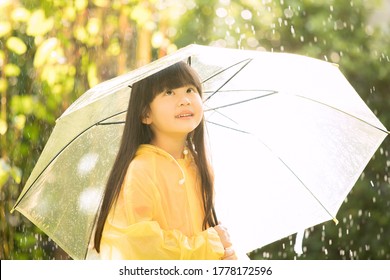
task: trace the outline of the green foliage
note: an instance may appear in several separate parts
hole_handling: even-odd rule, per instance
[[[173,3],[160,0],[146,1],[130,0],[124,4],[119,0],[45,0],[13,1],[0,1],[0,223],[2,241],[0,259],[37,259],[68,258],[53,242],[18,213],[9,213],[41,152],[58,117],[79,96],[94,85],[128,71],[144,63],[145,53],[156,58],[180,47],[194,43],[280,52],[292,52],[327,60],[339,64],[342,71],[386,127],[390,127],[389,68],[390,34],[371,23],[373,14],[380,1],[355,0],[351,1],[331,0],[324,1],[304,0],[240,0],[186,0]],[[339,211],[339,225],[329,222],[307,230],[304,241],[304,252],[300,257],[293,252],[294,235],[252,252],[251,259],[390,259],[390,214],[388,210],[390,193],[389,152],[389,140],[387,139],[369,164],[358,182]]]

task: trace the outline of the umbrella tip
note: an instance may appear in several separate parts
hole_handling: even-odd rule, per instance
[[[333,220],[336,226],[337,225],[338,225],[339,222],[337,218],[334,217]]]

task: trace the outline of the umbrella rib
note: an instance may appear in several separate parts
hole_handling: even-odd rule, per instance
[[[206,120],[206,122],[214,125],[219,126],[223,128],[229,129],[235,131],[242,133],[249,134],[247,135],[251,135],[254,136],[251,133],[244,130],[237,129],[232,127],[226,126],[221,124]]]
[[[231,121],[236,124],[239,124],[231,118],[217,110],[219,109],[228,107],[251,101],[257,99],[265,97],[278,93],[277,91],[267,90],[244,90],[247,91],[269,91],[270,93],[265,95],[254,97],[250,99],[245,100],[229,104],[213,108],[209,108],[203,111],[206,112],[213,111],[218,114]],[[229,129],[232,129],[240,132],[249,133],[249,132],[244,131],[236,129],[226,126],[211,122],[209,122]],[[230,90],[227,92],[242,91],[240,90]]]
[[[269,96],[272,95],[280,93],[278,91],[268,90],[245,90],[248,91],[265,91],[270,92],[270,93],[260,96],[253,97],[249,99],[243,100],[228,104],[219,106],[214,108],[210,108],[203,111],[207,112],[213,110],[217,110],[219,109],[228,107],[244,103]],[[240,90],[232,90],[229,92],[238,91],[242,91]]]
[[[226,71],[231,68],[244,62],[244,61],[253,60],[250,58],[246,59],[245,59],[229,66],[223,69],[209,77],[202,81],[202,83],[204,83],[208,81],[218,75]]]
[[[320,104],[338,111],[347,115],[364,123],[385,133],[390,135],[390,131],[383,129],[372,124],[365,120],[355,116],[338,108],[325,103],[308,97],[300,95],[294,95],[297,97]]]
[[[110,122],[100,123],[100,122],[95,125],[102,125],[102,126],[106,125],[110,125],[123,124],[126,122],[124,121],[118,121],[114,122]]]
[[[337,225],[338,222],[336,218],[337,217],[334,217],[324,205],[315,195],[306,185],[299,177],[289,166],[282,158],[278,155],[265,143],[260,138],[249,132],[226,126],[216,123],[208,121],[207,122],[211,124],[212,124],[228,129],[242,133],[243,133],[247,134],[253,137],[258,141],[262,143],[271,153],[275,155],[275,156],[291,173],[301,184],[309,193],[329,215]]]
[[[222,88],[229,82],[239,73],[254,59],[250,58],[248,59],[246,59],[228,67],[217,73],[207,79],[203,81],[203,83],[207,81],[225,71],[241,63],[246,62],[241,68],[237,71],[228,79],[217,89],[209,96],[207,97],[205,101],[209,100],[212,97]]]
[[[338,221],[335,216],[332,215],[329,211],[324,205],[316,196],[306,185],[299,177],[289,166],[283,159],[276,154],[264,143],[263,143],[279,160],[297,179],[301,184],[310,194],[320,205],[329,215],[336,224],[338,224]],[[259,140],[261,141],[260,138]]]

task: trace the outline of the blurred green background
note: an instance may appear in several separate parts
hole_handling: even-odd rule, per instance
[[[44,234],[18,212],[9,213],[40,154],[58,118],[71,103],[92,86],[138,67],[191,43],[268,51],[297,53],[336,63],[363,99],[389,130],[390,122],[390,0],[241,0],[149,0],[0,0],[0,241],[0,259],[65,259],[70,258]],[[250,254],[251,259],[390,259],[390,142],[388,137],[378,150],[342,206],[337,216],[340,222],[337,226],[331,221],[306,230],[302,255],[296,255],[293,249],[294,235],[259,249]]]

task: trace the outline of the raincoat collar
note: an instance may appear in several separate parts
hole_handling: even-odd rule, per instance
[[[180,159],[175,159],[173,156],[163,149],[151,144],[141,144],[136,152],[136,156],[143,154],[151,154],[161,156],[173,162],[177,165],[180,170],[182,174],[182,179],[179,180],[179,184],[182,185],[185,183],[186,179],[185,173],[182,167],[181,162],[184,166],[188,166],[192,161],[192,157],[191,154],[187,148],[183,152],[184,158]]]

